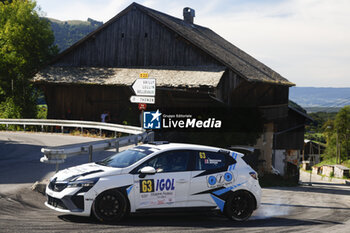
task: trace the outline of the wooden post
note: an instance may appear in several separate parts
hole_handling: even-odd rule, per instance
[[[144,126],[144,110],[142,110],[141,113],[141,127],[143,130]]]
[[[341,144],[339,144],[339,159],[338,164],[341,164]]]
[[[119,152],[119,141],[120,140],[116,141],[115,145],[116,151],[118,154]]]
[[[89,145],[89,162],[92,162],[92,159],[93,147],[92,145]]]

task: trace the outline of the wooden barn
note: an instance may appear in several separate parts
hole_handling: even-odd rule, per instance
[[[302,157],[302,152],[299,148],[304,148],[304,141],[305,123],[313,121],[314,120],[307,115],[305,110],[298,106],[293,106],[293,104],[289,104],[288,109],[288,115],[287,117],[274,120],[274,126],[275,130],[273,136],[273,146],[274,150],[272,154],[272,165],[281,175],[285,175],[290,177],[295,175],[298,179],[300,158]]]
[[[237,109],[251,109],[258,110],[261,116],[261,121],[250,120],[250,125],[259,124],[258,136],[252,141],[247,140],[246,144],[255,145],[259,152],[259,165],[264,172],[270,172],[272,164],[272,152],[275,132],[286,130],[294,126],[285,124],[285,129],[278,123],[289,117],[293,117],[288,106],[289,87],[294,85],[279,74],[224,39],[208,28],[194,24],[195,11],[189,7],[183,10],[184,19],[179,19],[143,6],[136,3],[132,4],[99,28],[57,56],[49,65],[35,76],[34,83],[43,89],[48,106],[48,118],[69,119],[78,119],[100,121],[100,114],[105,111],[109,111],[111,115],[111,122],[139,125],[139,111],[136,104],[131,104],[129,98],[133,93],[130,87],[140,74],[146,72],[151,78],[155,78],[157,84],[155,104],[149,109],[182,109],[182,111],[199,111],[203,109],[226,111],[238,119],[249,119],[249,114]],[[234,133],[235,129],[227,127],[225,130],[226,134]],[[246,132],[241,127],[241,136]],[[295,140],[300,141],[300,134]],[[297,121],[297,125],[304,123]],[[232,145],[238,143],[232,141]]]

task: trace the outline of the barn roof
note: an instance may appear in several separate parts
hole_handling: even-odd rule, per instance
[[[147,14],[165,25],[198,47],[206,52],[220,62],[250,81],[265,82],[291,86],[295,85],[290,82],[279,74],[240,49],[229,42],[211,30],[211,29],[194,24],[189,24],[182,20],[135,3],[131,4],[134,5]]]
[[[150,77],[155,78],[157,87],[184,87],[186,88],[213,87],[217,86],[225,70],[225,67],[219,67],[203,68],[199,71],[198,68],[192,70],[186,67],[186,69],[178,68],[176,70],[172,69],[148,69],[126,68],[112,68],[90,67],[59,67],[51,66],[38,73],[34,79],[35,82],[47,82],[67,84],[74,83],[87,84],[106,85],[131,86],[134,81],[136,80],[140,73],[148,73]]]
[[[187,23],[183,20],[146,7],[136,3],[133,3],[113,18],[96,30],[66,50],[56,57],[52,64],[56,61],[99,32],[117,20],[129,11],[135,8],[140,10],[152,18],[184,38],[197,47],[218,61],[224,66],[232,70],[248,81],[270,83],[280,85],[293,86],[294,84],[284,78],[279,74],[268,67],[229,42],[221,37],[210,29],[194,24]],[[44,72],[48,75],[48,71],[42,71],[34,78],[34,81],[44,81],[43,76]],[[173,85],[173,79],[167,79],[168,85]],[[65,68],[64,72],[68,71],[71,68]],[[57,69],[53,72],[57,74]],[[195,82],[200,82],[203,80],[198,80]],[[178,84],[174,84],[175,87]]]

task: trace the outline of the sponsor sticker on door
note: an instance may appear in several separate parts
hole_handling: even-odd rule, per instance
[[[207,176],[207,184],[209,188],[213,188],[220,187],[232,184],[234,180],[233,173],[228,171],[226,172],[213,175]]]
[[[140,207],[147,207],[159,205],[171,205],[175,203],[175,180],[173,179],[156,179],[158,180],[150,179],[146,179],[144,180],[140,180]]]

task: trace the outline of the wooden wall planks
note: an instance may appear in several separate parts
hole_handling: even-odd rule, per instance
[[[195,47],[178,35],[150,17],[137,9],[133,9],[87,41],[74,49],[54,64],[58,66],[90,66],[113,67],[131,67],[154,66],[213,66],[220,65],[217,61],[199,49]]]

